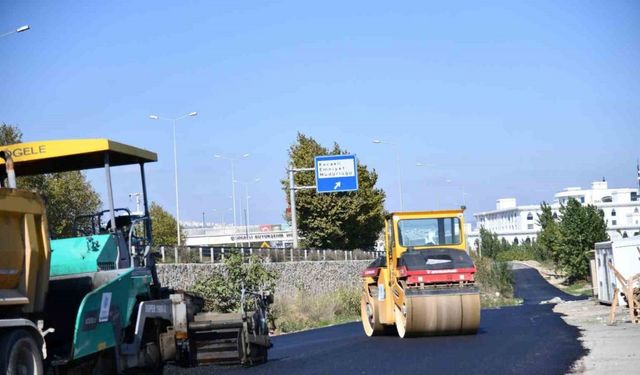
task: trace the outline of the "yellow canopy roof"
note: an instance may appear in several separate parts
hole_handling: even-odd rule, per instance
[[[16,175],[20,176],[90,169],[104,167],[105,163],[104,153],[108,153],[111,166],[117,166],[157,161],[157,155],[153,152],[105,139],[73,139],[68,140],[40,141],[16,144],[5,146],[0,146],[0,150],[9,152],[14,162]],[[4,160],[0,158],[0,169],[4,169]]]

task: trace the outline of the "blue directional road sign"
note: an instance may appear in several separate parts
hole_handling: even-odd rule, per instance
[[[315,163],[316,189],[318,193],[345,192],[358,190],[358,186],[357,163],[355,155],[329,155],[325,156],[315,156]]]

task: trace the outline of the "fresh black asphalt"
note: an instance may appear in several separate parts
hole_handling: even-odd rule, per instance
[[[274,337],[274,346],[269,352],[269,362],[252,368],[209,366],[207,373],[240,374],[565,374],[576,360],[586,354],[578,340],[579,331],[562,320],[560,316],[552,311],[553,305],[539,303],[557,296],[565,300],[576,298],[565,294],[549,284],[533,269],[517,265],[514,269],[517,296],[524,299],[523,305],[482,311],[480,331],[477,335],[401,339],[396,336],[366,337],[359,322]]]

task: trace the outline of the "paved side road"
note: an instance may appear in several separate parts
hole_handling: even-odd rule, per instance
[[[552,312],[553,304],[539,304],[539,300],[547,300],[560,295],[558,290],[548,285],[534,269],[515,269],[518,295],[525,300],[525,305],[482,311],[480,331],[477,335],[401,339],[396,336],[376,337],[370,338],[365,336],[359,322],[274,337],[274,347],[269,352],[269,363],[250,368],[213,366],[190,369],[180,369],[170,366],[166,367],[165,374],[303,374],[380,374],[403,373],[464,374],[566,374],[571,368],[572,364],[584,355],[585,351],[578,340],[580,330],[566,324],[557,313]]]

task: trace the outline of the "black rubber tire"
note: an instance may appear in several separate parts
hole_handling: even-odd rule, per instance
[[[27,331],[23,329],[13,329],[3,334],[0,338],[0,373],[10,375],[44,375],[42,354],[39,346],[34,337]]]

